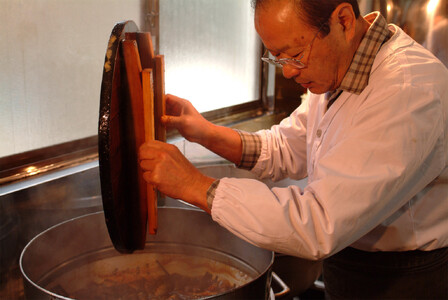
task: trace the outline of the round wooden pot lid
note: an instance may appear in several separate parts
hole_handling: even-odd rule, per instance
[[[145,244],[147,217],[147,203],[140,198],[143,177],[139,175],[140,169],[138,165],[138,151],[135,140],[137,129],[133,125],[132,118],[133,118],[126,73],[125,63],[123,57],[121,42],[127,32],[137,32],[138,28],[133,21],[127,21],[116,24],[111,33],[106,54],[101,87],[101,91],[98,136],[100,181],[105,219],[110,237],[116,249],[123,253],[130,253],[138,249],[143,249]]]

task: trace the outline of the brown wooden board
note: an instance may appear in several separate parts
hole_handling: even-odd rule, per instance
[[[152,69],[144,69],[142,72],[142,81],[144,120],[145,137],[145,141],[151,141],[155,139],[154,122],[154,97],[153,78],[153,74]],[[156,234],[157,230],[157,193],[153,185],[147,184],[147,196],[148,218],[148,234]]]
[[[153,69],[154,67],[154,58],[155,56],[151,36],[149,32],[137,32],[135,38],[137,41],[138,46],[141,60],[141,64],[143,69]]]
[[[130,253],[138,249],[143,249],[145,245],[147,208],[146,201],[141,201],[142,195],[139,174],[140,170],[138,163],[138,146],[140,142],[136,140],[139,135],[136,128],[129,86],[127,81],[128,75],[125,65],[121,41],[125,39],[125,32],[137,32],[138,28],[133,21],[127,21],[116,24],[111,33],[106,53],[101,89],[99,121],[98,128],[99,165],[102,197],[105,219],[109,234],[115,248],[122,253]]]
[[[155,119],[155,135],[156,139],[162,141],[166,141],[166,131],[165,127],[161,123],[161,118],[165,113],[165,80],[164,55],[156,55],[154,61],[155,69],[154,80],[155,84],[154,89],[154,97]]]

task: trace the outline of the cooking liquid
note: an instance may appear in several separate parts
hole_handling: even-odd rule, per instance
[[[117,256],[115,250],[110,249],[99,255],[103,258],[98,258],[98,255],[90,255],[90,257],[79,258],[67,263],[53,271],[40,281],[40,285],[49,291],[64,297],[76,299],[196,299],[223,293],[253,280],[254,273],[247,264],[244,271],[230,265],[228,261],[224,263],[213,259],[206,258],[201,255],[191,255],[183,253],[137,253]],[[225,255],[224,260],[230,259]]]

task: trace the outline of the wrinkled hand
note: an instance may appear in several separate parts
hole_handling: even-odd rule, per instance
[[[162,116],[162,123],[168,128],[174,128],[178,130],[181,135],[190,141],[200,143],[205,137],[205,132],[213,125],[203,117],[188,100],[177,97],[173,95],[167,94],[165,98],[166,102],[166,115]]]
[[[158,141],[151,141],[142,145],[139,150],[139,155],[140,165],[143,171],[143,176],[146,182],[154,185],[159,191],[168,196],[177,199],[181,199],[201,208],[210,213],[206,199],[206,194],[209,186],[213,183],[214,179],[204,175],[188,161],[176,146]]]

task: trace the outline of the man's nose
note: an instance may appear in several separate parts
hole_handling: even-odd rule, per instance
[[[294,67],[286,64],[287,65],[283,65],[282,69],[283,75],[285,78],[289,79],[294,77],[300,74],[300,69]]]

